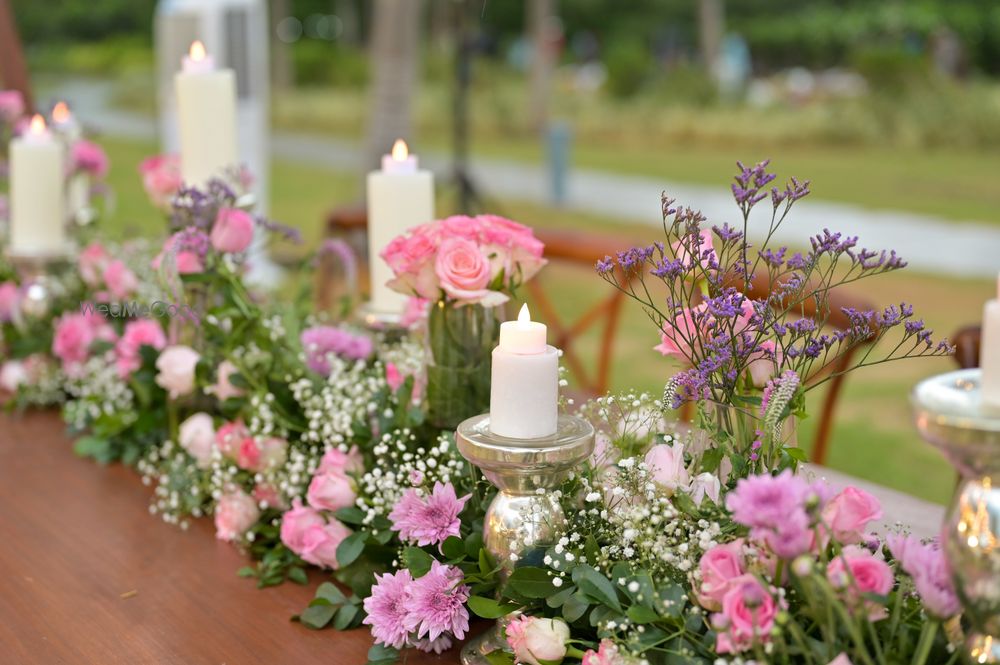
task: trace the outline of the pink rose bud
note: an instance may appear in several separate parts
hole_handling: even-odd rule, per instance
[[[178,437],[180,446],[194,458],[198,467],[203,469],[210,467],[215,445],[215,430],[212,418],[208,413],[199,412],[192,415],[180,424]]]
[[[293,502],[293,507],[284,513],[281,521],[280,536],[283,543],[291,550],[297,554],[301,555],[304,548],[304,535],[311,528],[315,526],[322,527],[325,523],[321,515],[313,508],[302,505],[300,499],[296,498]]]
[[[224,208],[219,211],[210,235],[211,243],[217,251],[229,253],[239,253],[244,251],[250,246],[253,236],[255,223],[252,217],[243,210],[228,208]]]
[[[516,662],[528,665],[538,665],[562,662],[567,652],[566,644],[570,638],[569,626],[562,619],[551,619],[522,616],[508,624],[506,632],[507,640],[514,652]]]
[[[299,555],[306,561],[315,565],[336,570],[339,566],[336,556],[336,551],[341,542],[353,532],[334,518],[328,523],[322,526],[315,525],[308,528],[302,535],[302,550]]]
[[[200,358],[199,354],[190,347],[183,345],[174,345],[163,350],[156,362],[158,373],[155,380],[158,385],[168,391],[170,399],[176,399],[193,391],[195,387],[195,369]]]
[[[222,495],[215,509],[215,519],[216,535],[219,540],[232,541],[240,539],[256,523],[260,516],[260,512],[254,499],[240,489],[233,489]]]
[[[334,511],[353,505],[356,499],[356,494],[351,480],[345,474],[334,472],[326,472],[315,475],[310,483],[307,494],[307,500],[311,506],[318,509]]]
[[[873,495],[850,485],[833,498],[824,508],[822,512],[823,525],[831,531],[834,538],[842,544],[848,545],[860,543],[864,540],[865,532],[870,522],[882,517],[882,510],[879,502]]]

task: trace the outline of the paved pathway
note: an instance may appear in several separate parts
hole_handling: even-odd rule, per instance
[[[968,277],[993,277],[1000,271],[1000,227],[981,223],[957,223],[930,216],[904,212],[876,211],[853,205],[806,199],[798,204],[796,210],[776,236],[779,242],[807,246],[809,237],[825,228],[859,236],[861,245],[873,249],[895,249],[915,270]],[[738,222],[738,213],[723,181],[716,187],[666,182],[654,178],[619,175],[591,169],[575,169],[570,177],[567,209],[658,226],[660,222],[660,193],[665,190],[680,203],[701,209],[714,223]],[[109,135],[127,138],[155,139],[156,125],[149,117],[107,108],[108,86],[89,82],[66,85],[60,90],[74,103],[84,124]],[[471,168],[476,181],[487,196],[546,203],[549,190],[547,174],[543,167],[504,160],[477,158]],[[347,141],[279,132],[272,138],[272,154],[276,158],[335,169],[355,170],[361,153],[357,145]],[[444,154],[423,154],[425,164],[438,173],[448,173],[448,162]],[[760,215],[752,219],[751,236],[754,228],[766,232],[769,206],[762,201]]]

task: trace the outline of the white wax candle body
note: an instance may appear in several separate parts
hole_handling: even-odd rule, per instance
[[[371,290],[370,307],[373,312],[385,314],[402,314],[408,297],[385,286],[394,276],[392,270],[380,255],[389,242],[412,227],[432,221],[434,217],[434,189],[433,176],[429,171],[416,170],[412,172],[394,172],[376,171],[369,173],[367,180],[368,241]]]
[[[202,71],[183,71],[175,74],[175,87],[179,125],[182,179],[186,185],[203,186],[212,178],[222,176],[225,170],[239,165],[236,131],[236,85],[234,73],[231,69]]]
[[[981,383],[981,398],[984,405],[994,409],[1000,409],[1000,300],[995,299],[987,302],[984,307],[980,351]]]
[[[552,436],[557,432],[558,410],[558,350],[547,345],[542,353],[525,354],[513,353],[499,346],[493,350],[490,410],[490,429],[493,434],[510,438],[529,440]]]
[[[13,139],[10,144],[10,193],[11,207],[10,248],[13,253],[21,255],[41,255],[64,252],[66,243],[65,229],[64,152],[62,144],[47,133],[40,136],[29,135]]]

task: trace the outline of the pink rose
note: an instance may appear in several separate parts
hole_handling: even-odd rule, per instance
[[[703,316],[704,306],[700,305],[694,309],[682,308],[672,321],[664,321],[661,333],[661,343],[653,348],[666,356],[672,356],[682,360],[690,360],[692,353],[692,343],[698,339],[699,329],[695,319]]]
[[[841,653],[827,665],[853,665],[851,661],[845,653]]]
[[[308,504],[317,509],[334,511],[353,505],[357,497],[351,479],[343,474],[335,472],[326,472],[314,475],[308,489],[307,496]]]
[[[21,296],[19,287],[13,282],[7,281],[0,284],[0,322],[9,322],[18,318],[20,311],[20,304]]]
[[[863,605],[870,621],[877,621],[888,617],[887,609],[880,603],[862,598],[863,594],[887,595],[892,588],[894,581],[892,570],[886,562],[877,558],[867,549],[854,545],[843,547],[842,553],[829,562],[827,569],[827,578],[834,587],[844,591],[846,601],[853,605]]]
[[[244,252],[250,245],[253,238],[255,222],[251,216],[243,210],[230,208],[221,208],[218,213],[212,229],[210,237],[212,245],[216,250],[226,253],[237,253]]]
[[[99,284],[103,274],[106,264],[110,258],[104,247],[99,242],[94,242],[81,251],[78,260],[78,267],[81,278],[86,284],[93,287]]]
[[[322,527],[325,523],[321,515],[315,510],[310,507],[302,505],[300,499],[296,498],[293,502],[293,507],[282,515],[280,533],[281,540],[290,550],[300,555],[304,548],[304,534],[313,527]]]
[[[224,424],[217,430],[215,439],[216,445],[222,454],[228,457],[235,459],[244,443],[246,439],[250,438],[249,431],[241,421],[237,420]]]
[[[412,297],[408,299],[400,324],[403,328],[412,329],[416,327],[427,319],[430,302],[424,298]]]
[[[262,483],[255,486],[252,492],[252,496],[262,508],[275,508],[283,510],[287,508],[287,505],[278,489],[272,485],[266,483]]]
[[[0,119],[7,123],[12,123],[23,115],[25,111],[25,105],[24,98],[21,92],[17,90],[0,90]]]
[[[180,167],[180,159],[178,155],[158,155],[144,160],[139,168],[147,195],[157,207],[165,208],[169,206],[172,199],[182,185],[182,177]]]
[[[61,360],[64,371],[72,375],[77,374],[82,364],[88,359],[91,345],[97,340],[114,341],[115,332],[111,327],[98,313],[66,313],[58,320],[53,338],[52,353]]]
[[[284,462],[288,443],[282,438],[272,437],[258,439],[247,435],[241,440],[236,456],[236,464],[245,469],[258,472],[279,466]]]
[[[219,365],[216,373],[217,377],[217,381],[210,389],[211,393],[215,395],[220,401],[224,401],[228,399],[241,396],[244,394],[242,390],[234,386],[230,381],[230,377],[234,374],[238,373],[238,369],[233,363],[228,360],[224,360]]]
[[[197,274],[204,271],[204,263],[201,255],[189,249],[174,249],[178,234],[169,237],[164,244],[163,249],[153,260],[151,264],[154,270],[160,270],[164,258],[172,259],[175,270],[179,274]]]
[[[141,367],[141,361],[140,350],[142,346],[150,346],[157,350],[163,349],[166,345],[166,337],[159,323],[145,318],[127,323],[122,336],[118,341],[115,349],[118,372],[122,378],[127,378],[135,371]]]
[[[338,473],[342,475],[353,474],[360,474],[364,472],[363,458],[357,446],[352,446],[346,453],[336,448],[333,448],[326,451],[321,459],[316,473]]]
[[[762,586],[755,576],[747,574],[731,581],[729,590],[725,595],[722,602],[722,614],[713,616],[713,621],[720,617],[726,630],[720,630],[717,637],[716,650],[719,654],[741,652],[750,648],[754,642],[768,642],[778,608],[771,593]]]
[[[314,525],[306,529],[302,534],[301,539],[302,549],[299,553],[304,560],[315,565],[336,570],[339,566],[336,556],[336,549],[344,539],[351,535],[352,531],[335,519],[331,519],[329,523],[322,525]]]
[[[120,260],[114,260],[107,264],[103,272],[103,278],[106,285],[111,296],[116,299],[124,299],[136,291],[139,285],[138,279],[134,273]]]
[[[704,553],[699,561],[699,565],[702,581],[697,593],[697,600],[702,607],[714,611],[721,611],[723,599],[730,589],[734,580],[740,579],[745,572],[743,551],[744,543],[742,538],[729,543],[716,546]]]
[[[500,304],[507,300],[507,296],[497,293],[502,299],[494,303],[488,288],[491,272],[489,262],[473,241],[458,238],[448,238],[441,243],[435,264],[435,272],[441,283],[441,287],[447,295],[463,304],[479,303],[488,300],[493,304]]]
[[[687,236],[672,245],[675,256],[684,266],[689,268],[697,264],[703,270],[708,271],[710,265],[717,265],[716,253],[714,249],[714,236],[711,229],[702,229],[698,235],[698,240]],[[696,261],[692,260],[691,253],[687,249],[692,243],[696,245]]]
[[[168,391],[170,399],[176,399],[193,391],[195,387],[195,371],[200,355],[193,349],[185,345],[176,345],[167,348],[162,351],[156,362],[158,373],[155,380],[158,385]]]
[[[215,525],[217,538],[224,541],[232,541],[241,539],[248,530],[255,525],[260,516],[260,512],[254,499],[240,489],[231,489],[221,496],[215,509]]]
[[[678,443],[674,445],[664,444],[655,445],[648,450],[644,460],[649,469],[652,480],[665,489],[671,492],[688,486],[689,480],[689,475],[685,467],[683,445]]]
[[[104,150],[98,145],[92,142],[84,140],[78,140],[72,146],[72,159],[74,170],[84,172],[96,179],[102,179],[107,175],[109,168],[109,160]]]
[[[598,651],[588,650],[583,656],[581,665],[627,665],[627,662],[620,652],[617,646],[610,639],[604,639],[600,642]]]
[[[0,389],[10,393],[16,392],[20,386],[27,384],[29,380],[29,375],[24,363],[18,360],[8,360],[1,365],[0,370]]]
[[[437,243],[429,236],[416,230],[408,236],[400,236],[391,241],[381,254],[383,258],[393,270],[395,277],[387,283],[389,287],[398,292],[432,301],[439,298],[440,286],[434,267],[434,256],[437,251]]]
[[[508,624],[506,630],[507,641],[514,653],[515,661],[527,665],[538,665],[562,662],[566,655],[570,632],[568,625],[561,619],[539,618],[521,615]]]
[[[210,414],[199,412],[192,415],[180,424],[178,433],[179,445],[195,459],[199,468],[208,468],[211,464],[214,449],[215,435],[214,423]]]
[[[863,541],[868,524],[874,520],[881,518],[883,513],[879,502],[873,495],[850,485],[833,498],[824,508],[822,512],[822,521],[825,527],[831,531],[834,538],[841,544],[856,544]]]

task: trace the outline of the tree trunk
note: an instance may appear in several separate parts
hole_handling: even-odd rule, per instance
[[[698,15],[699,27],[700,48],[703,62],[707,72],[711,73],[714,81],[721,50],[721,45],[724,32],[724,9],[723,0],[699,0],[699,11]]]
[[[375,168],[384,154],[388,153],[396,139],[401,138],[409,142],[413,136],[412,101],[416,81],[422,1],[418,0],[374,0],[373,7],[370,53],[372,76],[366,160],[364,166],[365,171]]]
[[[26,110],[30,113],[33,109],[30,81],[21,43],[14,20],[13,11],[9,0],[0,0],[0,84],[4,87],[20,91],[24,98]]]
[[[534,129],[542,130],[548,125],[549,105],[553,71],[555,67],[556,49],[555,37],[552,25],[556,7],[556,0],[526,0],[526,13],[532,48],[532,56],[530,74],[529,118]]]
[[[277,37],[277,27],[281,21],[290,15],[290,0],[271,0],[270,7],[270,34],[272,64],[271,73],[272,89],[276,91],[286,90],[292,87],[294,83],[294,73],[289,44]]]

